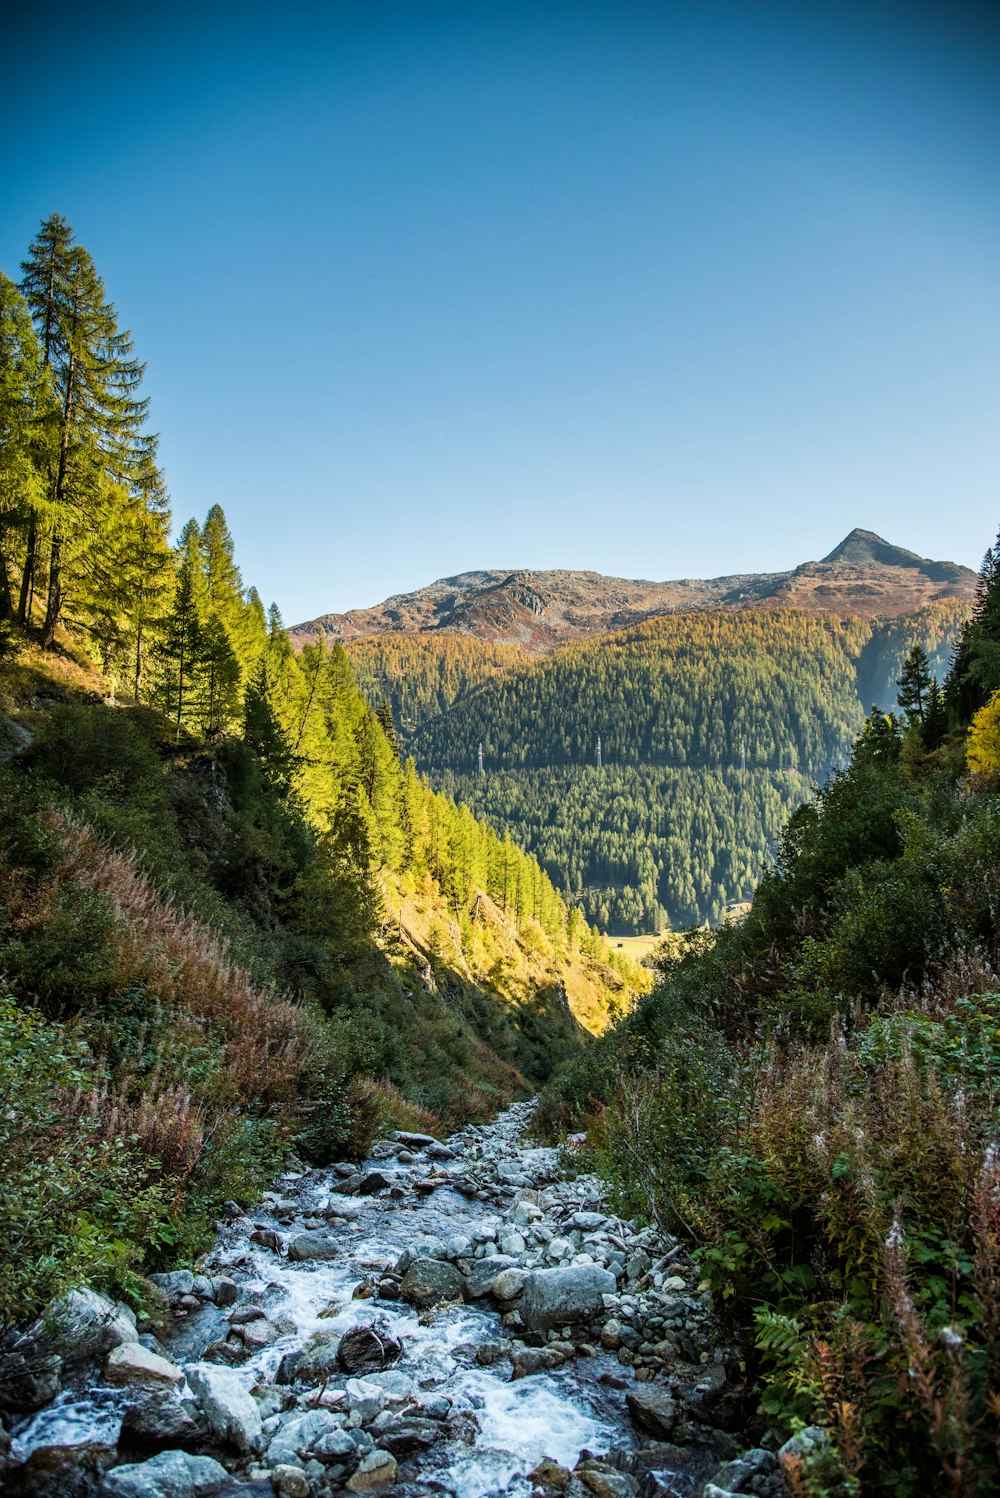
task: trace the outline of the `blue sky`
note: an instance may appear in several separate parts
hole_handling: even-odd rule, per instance
[[[924,553],[975,564],[1000,523],[1000,51],[995,7],[820,3],[373,4],[350,6],[91,8],[56,17],[47,38],[7,31],[15,66],[1,102],[6,150],[0,209],[0,265],[13,274],[40,217],[61,210],[92,253],[144,359],[177,520],[221,502],[231,522],[245,576],[293,622],[480,566],[575,567],[656,579],[777,568],[821,555],[857,524]]]

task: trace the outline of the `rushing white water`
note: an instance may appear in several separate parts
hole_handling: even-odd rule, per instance
[[[612,1364],[603,1356],[572,1361],[562,1368],[509,1382],[509,1363],[498,1368],[477,1366],[475,1348],[504,1334],[497,1313],[479,1301],[422,1314],[404,1302],[354,1297],[354,1291],[396,1261],[403,1249],[429,1234],[442,1238],[470,1230],[493,1214],[484,1202],[470,1200],[444,1185],[429,1196],[393,1200],[382,1196],[356,1199],[354,1220],[326,1229],[338,1243],[337,1259],[296,1263],[249,1242],[249,1228],[223,1234],[212,1256],[212,1272],[229,1272],[239,1283],[242,1297],[257,1299],[284,1334],[235,1370],[250,1389],[271,1384],[284,1354],[300,1347],[317,1331],[341,1332],[377,1319],[401,1341],[405,1351],[394,1373],[406,1377],[421,1400],[442,1397],[450,1401],[452,1414],[464,1417],[465,1438],[443,1438],[430,1450],[403,1463],[396,1492],[434,1491],[463,1498],[529,1494],[527,1475],[545,1456],[572,1468],[583,1450],[600,1451],[634,1443],[620,1399],[598,1379]],[[14,1431],[21,1455],[43,1446],[116,1441],[128,1393],[102,1387],[99,1378],[82,1391],[70,1391]],[[523,1125],[523,1112],[502,1117],[480,1140],[484,1157],[512,1154],[516,1128]],[[308,1177],[308,1198],[300,1209],[302,1219],[326,1209],[336,1177],[323,1175]],[[201,1347],[191,1347],[197,1317],[185,1331],[184,1362],[197,1359],[218,1333],[218,1312],[203,1312],[207,1330]],[[301,1231],[301,1223],[278,1222],[265,1207],[254,1219],[290,1231]],[[517,1158],[553,1165],[553,1151],[522,1151]],[[416,1168],[392,1163],[392,1172],[402,1181]],[[453,1174],[463,1167],[459,1161],[442,1167]],[[168,1356],[174,1351],[169,1335],[163,1339]]]

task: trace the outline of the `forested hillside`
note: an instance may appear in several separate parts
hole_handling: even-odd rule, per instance
[[[222,508],[186,524],[172,547],[169,508],[141,386],[143,372],[89,255],[54,215],[30,247],[20,287],[0,276],[0,1083],[9,1104],[0,1123],[0,1206],[5,1224],[0,1327],[78,1279],[121,1280],[141,1264],[193,1252],[222,1199],[248,1200],[291,1146],[311,1160],[358,1148],[388,1120],[429,1125],[487,1115],[540,1079],[633,998],[646,976],[617,959],[564,903],[537,861],[432,788],[400,751],[389,713],[375,713],[356,686],[344,652],[318,639],[296,656],[280,620],[242,580]]]
[[[763,878],[745,920],[693,939],[685,956],[664,959],[657,988],[579,1065],[572,1064],[548,1091],[544,1109],[550,1125],[585,1127],[601,1168],[618,1180],[622,1208],[650,1213],[693,1247],[720,1304],[754,1346],[747,1400],[785,1430],[818,1425],[789,1472],[801,1494],[993,1495],[1000,1470],[1000,1164],[997,1153],[1000,1046],[1000,538],[984,562],[976,604],[941,694],[917,651],[902,671],[898,713],[871,712],[844,768],[795,812],[780,836],[776,866]]]
[[[749,899],[784,821],[816,782],[844,763],[868,707],[891,705],[905,655],[914,642],[926,649],[932,671],[943,678],[957,629],[968,610],[962,601],[947,601],[886,621],[760,609],[673,614],[533,660],[510,649],[458,637],[386,635],[348,647],[361,684],[375,702],[386,696],[401,723],[412,726],[406,744],[435,781],[537,856],[566,897],[579,904],[589,922],[616,932],[658,929],[667,920],[678,927],[721,919],[728,905]],[[482,743],[484,774],[478,774],[478,744]]]

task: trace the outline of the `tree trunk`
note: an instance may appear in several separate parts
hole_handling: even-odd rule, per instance
[[[30,621],[30,605],[33,591],[32,587],[37,553],[38,531],[38,521],[37,512],[33,509],[30,516],[24,567],[22,575],[17,618],[19,624],[23,626]]]
[[[143,666],[143,630],[141,624],[137,627],[134,681],[134,695],[137,705],[140,700]]]
[[[57,529],[53,535],[45,619],[42,634],[42,646],[46,649],[52,648],[61,611],[62,601],[62,568],[61,564],[62,540],[61,533]]]

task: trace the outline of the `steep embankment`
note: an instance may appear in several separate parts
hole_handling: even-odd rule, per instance
[[[0,769],[0,1082],[11,1103],[0,1122],[0,1205],[8,1228],[0,1269],[0,1328],[19,1322],[60,1286],[84,1280],[127,1285],[136,1271],[197,1252],[213,1216],[226,1198],[247,1200],[291,1145],[313,1160],[365,1142],[386,1119],[417,1126],[485,1117],[530,1089],[632,999],[640,974],[612,961],[601,943],[567,912],[536,864],[405,771],[343,670],[330,716],[349,796],[333,824],[364,831],[353,846],[313,819],[294,789],[281,738],[261,731],[202,742],[147,709],[110,705],[107,686],[82,657],[21,646],[0,672],[5,748]],[[507,880],[507,906],[489,896]]]

